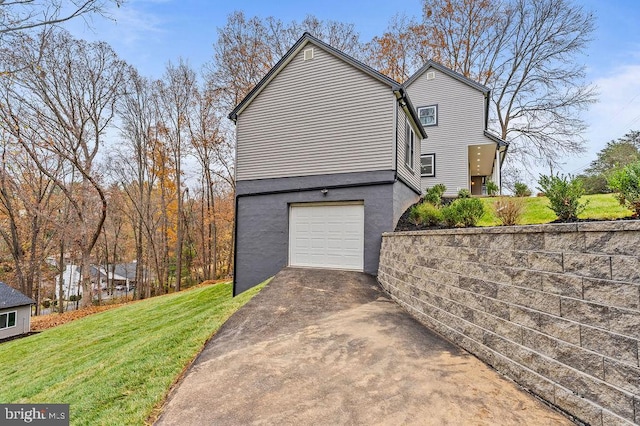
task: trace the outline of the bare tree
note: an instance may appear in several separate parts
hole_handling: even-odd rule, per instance
[[[205,90],[199,90],[194,93],[195,100],[193,116],[189,123],[189,135],[194,152],[202,171],[201,181],[202,185],[202,191],[200,236],[203,277],[206,281],[216,278],[216,242],[215,209],[214,173],[213,169],[217,167],[215,163],[219,156],[220,149],[219,145],[223,143],[223,139],[220,133],[220,122],[219,117],[216,113],[216,109],[218,100],[213,91]]]
[[[42,2],[31,0],[12,0],[0,2],[0,40],[6,35],[58,24],[68,21],[75,18],[95,13],[104,14],[106,4],[112,2],[119,7],[125,0],[118,0],[109,1],[101,0],[49,0]]]
[[[20,43],[15,45],[13,60],[20,71],[11,75],[13,85],[12,92],[14,111],[17,104],[21,110],[20,117],[10,111],[5,115],[13,120],[9,127],[13,135],[22,145],[39,169],[60,188],[69,201],[79,223],[78,236],[75,242],[81,252],[83,277],[83,306],[90,305],[92,297],[90,270],[91,253],[100,235],[107,213],[107,201],[101,180],[95,172],[95,161],[105,133],[114,116],[116,101],[121,92],[125,65],[106,43],[88,43],[73,39],[66,31],[57,31],[39,39],[21,37]],[[33,129],[47,129],[41,136],[38,147],[54,154],[71,165],[80,177],[79,183],[65,181],[51,172],[31,144],[26,142],[35,140],[38,135],[33,133]]]
[[[188,188],[183,188],[183,175],[182,164],[187,149],[189,122],[191,115],[197,84],[195,73],[185,62],[181,61],[177,66],[168,63],[163,80],[157,81],[158,95],[158,116],[162,123],[163,133],[166,139],[168,151],[171,153],[174,170],[175,186],[177,201],[175,255],[176,261],[175,284],[175,290],[179,292],[181,287],[184,232],[185,228],[184,219],[184,200]]]
[[[53,218],[58,207],[54,195],[57,189],[51,180],[40,171],[20,145],[3,131],[0,170],[0,236],[9,248],[14,265],[15,279],[22,292],[38,300],[40,293],[38,276],[45,259],[50,253],[52,243],[57,230]],[[41,156],[41,161],[48,164],[48,168],[58,176],[61,172],[61,165],[57,159],[45,153]]]
[[[587,126],[578,114],[596,100],[595,88],[585,83],[585,66],[577,63],[576,58],[587,45],[594,29],[594,17],[566,0],[517,0],[513,5],[505,54],[496,62],[492,71],[486,71],[491,77],[492,99],[495,110],[496,125],[502,138],[511,142],[510,152],[511,160],[527,163],[532,160],[555,166],[563,155],[580,153],[584,150],[583,132]]]
[[[426,38],[426,27],[413,19],[403,15],[396,15],[391,20],[386,31],[383,35],[374,37],[370,42],[365,45],[365,56],[372,67],[399,82],[403,82],[409,78],[412,73],[424,63],[423,54],[424,50],[431,51],[423,45]]]
[[[160,143],[159,130],[157,124],[156,93],[151,82],[138,74],[134,68],[128,70],[128,90],[119,103],[120,130],[121,142],[109,157],[109,161],[116,166],[111,168],[112,179],[122,184],[122,188],[129,202],[124,204],[123,211],[119,212],[129,218],[135,241],[136,281],[138,286],[137,297],[143,298],[151,296],[152,290],[147,272],[147,259],[152,259],[155,275],[159,280],[159,288],[164,288],[165,271],[168,271],[167,254],[163,254],[161,241],[157,237],[159,224],[157,218],[159,210],[154,199],[155,189],[160,180],[159,175],[166,166],[155,163],[161,157],[156,155],[157,149],[156,145]]]
[[[209,67],[211,89],[220,91],[221,104],[227,112],[243,99],[248,93],[289,49],[304,32],[308,32],[317,37],[324,40],[334,47],[354,56],[361,56],[361,47],[358,34],[353,25],[334,21],[323,21],[311,15],[307,16],[301,23],[294,21],[287,23],[273,17],[262,19],[258,17],[246,18],[243,12],[237,11],[228,16],[226,25],[218,30],[218,37],[215,45],[213,62]]]
[[[412,73],[428,59],[432,59],[464,75],[489,87],[492,91],[491,126],[504,139],[510,142],[508,161],[512,164],[550,163],[556,165],[562,155],[579,153],[585,148],[581,134],[586,126],[579,113],[595,101],[595,89],[585,82],[585,68],[577,59],[589,42],[594,29],[594,17],[569,0],[444,0],[436,2],[423,0],[423,22],[412,31],[405,30],[391,21],[389,33],[369,43],[369,62],[388,75],[401,81],[408,75],[406,63]],[[406,57],[407,52],[414,55],[413,59]],[[420,39],[411,39],[408,33]]]

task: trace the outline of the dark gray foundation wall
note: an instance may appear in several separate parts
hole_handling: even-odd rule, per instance
[[[364,272],[377,275],[382,233],[393,230],[397,213],[393,207],[398,203],[407,204],[406,197],[417,199],[417,194],[407,188],[406,192],[398,186],[404,184],[393,181],[394,173],[382,172],[369,172],[361,174],[348,174],[349,179],[345,180],[343,175],[322,176],[311,179],[304,177],[304,181],[296,183],[297,178],[271,179],[264,181],[237,181],[237,206],[236,261],[234,283],[234,294],[238,294],[258,284],[288,265],[289,216],[289,205],[293,203],[359,201],[364,202]],[[266,192],[271,188],[272,193],[256,194],[259,190]],[[354,186],[338,187],[344,181],[349,182],[343,185],[360,185]],[[328,188],[327,194],[323,195],[320,188]],[[308,185],[312,189],[305,190],[301,185]],[[292,192],[277,192],[283,190]]]

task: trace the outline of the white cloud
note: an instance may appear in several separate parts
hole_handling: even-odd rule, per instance
[[[602,149],[610,140],[614,140],[622,136],[631,130],[640,130],[640,62],[636,63],[620,65],[603,75],[594,77],[593,83],[597,86],[599,94],[598,102],[592,106],[584,115],[585,120],[590,124],[585,136],[587,143],[587,151],[583,156],[567,160],[563,170],[573,173],[578,173],[596,157],[596,153]],[[639,56],[631,53],[628,58],[635,60]]]

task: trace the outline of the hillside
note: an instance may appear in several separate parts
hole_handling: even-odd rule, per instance
[[[231,295],[232,288],[229,282],[154,298],[96,314],[50,329],[29,337],[0,344],[0,378],[0,400],[4,403],[70,403],[71,424],[142,424],[162,402],[171,386],[202,348],[204,344],[232,314],[254,296],[263,286],[256,287],[235,298]]]

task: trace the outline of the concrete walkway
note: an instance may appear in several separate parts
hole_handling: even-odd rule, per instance
[[[415,425],[531,425],[572,424],[565,417],[552,410],[499,375],[477,359],[429,331],[387,298],[373,277],[361,273],[321,270],[285,269],[259,294],[232,317],[209,343],[170,397],[157,425],[358,425],[362,424]]]

